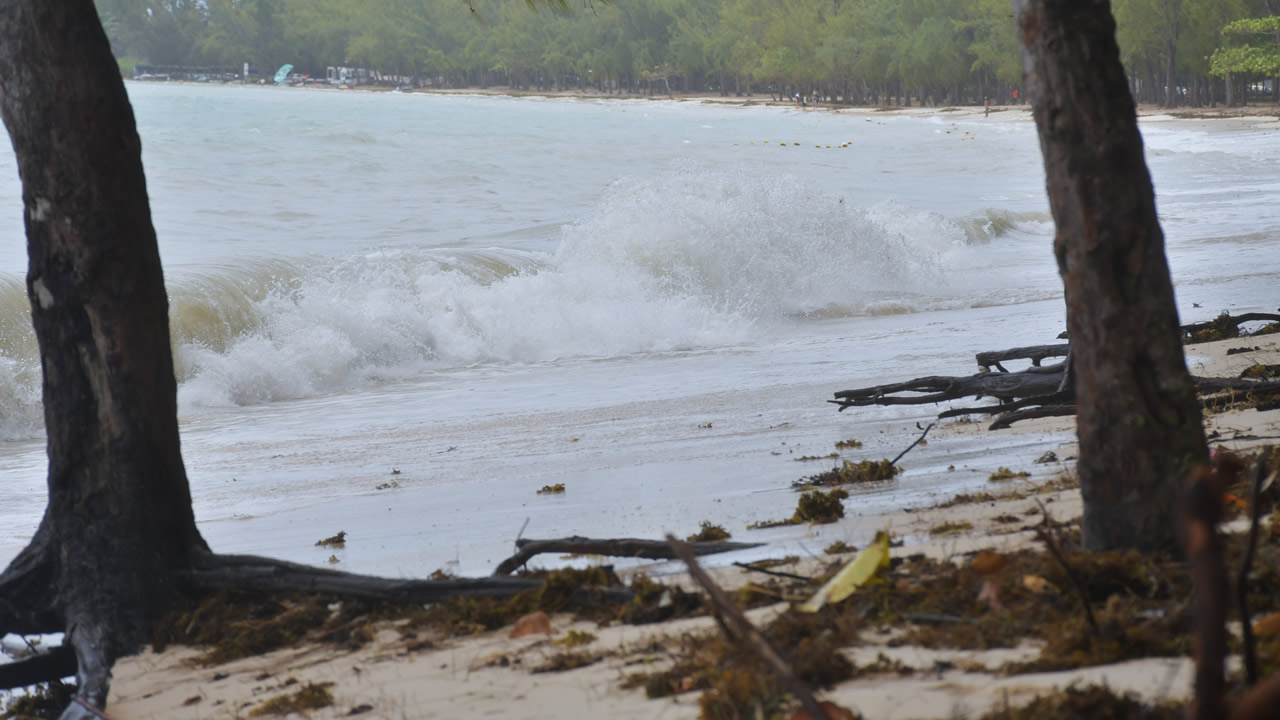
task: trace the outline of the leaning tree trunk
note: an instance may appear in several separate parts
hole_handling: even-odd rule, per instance
[[[1174,296],[1133,102],[1126,83],[1115,39],[1115,26],[1107,0],[1013,0],[1047,176],[1048,194],[1057,229],[1053,248],[1064,283],[1078,407],[1079,475],[1084,502],[1083,537],[1090,549],[1134,547],[1151,551],[1176,548],[1177,500],[1190,466],[1208,459],[1199,403],[1184,360]]]
[[[121,78],[91,0],[4,0],[0,2],[0,111],[12,138],[22,182],[29,255],[27,286],[44,372],[43,397],[47,434],[49,504],[35,537],[0,579],[13,622],[5,630],[21,627],[47,632],[65,629],[80,663],[80,696],[100,707],[106,700],[106,683],[94,681],[92,669],[112,662],[148,638],[156,614],[168,606],[175,593],[175,572],[194,551],[208,550],[196,528],[178,438],[175,376],[170,350],[167,303],[141,163],[140,143]],[[50,605],[40,618],[25,617],[7,582],[21,583]]]

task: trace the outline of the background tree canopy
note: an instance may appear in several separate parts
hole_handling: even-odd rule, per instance
[[[341,0],[99,0],[96,5],[117,57],[126,70],[136,64],[239,67],[246,62],[268,78],[281,64],[290,63],[300,72],[322,77],[326,66],[359,66],[387,75],[388,82],[453,87],[507,86],[542,89],[594,87],[602,91],[812,94],[847,102],[974,102],[1007,100],[1022,77],[1010,2],[1001,0],[656,0],[576,3],[568,0],[371,0],[355,4]],[[1174,104],[1199,104],[1243,97],[1247,80],[1280,75],[1277,0],[1113,0],[1119,42],[1131,89],[1140,101]],[[1235,94],[1228,89],[1227,73],[1237,73]],[[528,6],[550,8],[535,14]]]

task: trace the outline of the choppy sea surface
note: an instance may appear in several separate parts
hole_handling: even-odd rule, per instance
[[[184,451],[200,528],[217,551],[261,553],[358,571],[410,576],[442,569],[483,575],[507,554],[523,526],[525,537],[685,535],[707,519],[750,539],[816,552],[835,538],[859,544],[876,528],[745,530],[746,523],[789,516],[796,505],[787,485],[833,461],[796,462],[797,457],[828,455],[838,439],[864,442],[848,459],[892,457],[911,441],[936,407],[871,408],[838,414],[825,401],[837,390],[928,375],[973,373],[975,351],[1052,342],[1065,325],[1035,126],[1000,118],[855,114],[675,102],[504,98],[130,83],[170,297]],[[1280,281],[1280,126],[1153,120],[1142,125],[1183,319],[1207,319],[1218,312],[1274,311]],[[27,311],[21,193],[12,153],[0,154],[0,476],[0,560],[16,555],[39,521],[45,498],[39,366]],[[899,482],[860,492],[845,503],[853,515],[913,505],[983,484],[995,465],[1029,461],[1065,438],[1023,433],[945,433],[913,453]],[[347,549],[334,552],[313,543],[342,529]],[[556,482],[567,486],[563,495],[536,494]]]

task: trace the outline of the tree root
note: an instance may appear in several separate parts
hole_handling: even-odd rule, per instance
[[[68,645],[63,645],[47,652],[39,653],[11,663],[0,664],[0,689],[9,689],[34,685],[54,681],[76,674],[78,666],[74,648]]]
[[[677,555],[667,542],[638,539],[596,539],[574,536],[566,538],[544,540],[522,539],[516,541],[517,553],[500,563],[493,573],[494,578],[509,575],[536,555],[544,553],[565,553],[588,554],[650,559],[677,559]],[[748,543],[716,541],[712,542],[696,542],[688,544],[696,556],[715,554],[761,546],[763,543]]]
[[[535,580],[503,577],[457,578],[442,580],[408,580],[359,575],[254,556],[212,554],[199,558],[191,569],[180,571],[178,575],[195,588],[206,591],[233,589],[269,592],[300,592],[337,595],[356,599],[402,603],[433,603],[456,597],[506,597],[540,587],[541,583]],[[583,602],[626,603],[632,598],[631,590],[592,588],[591,593],[583,595]]]

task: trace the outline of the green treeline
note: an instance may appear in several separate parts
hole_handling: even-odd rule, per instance
[[[535,12],[518,0],[100,0],[97,7],[123,68],[135,63],[239,67],[246,61],[267,77],[285,62],[312,76],[324,77],[326,66],[362,67],[378,72],[387,82],[452,87],[504,86],[544,90],[592,87],[602,92],[764,94],[780,98],[816,92],[828,100],[853,103],[958,103],[1007,100],[1021,82],[1021,67],[1010,0],[615,0],[611,3],[570,0],[571,13],[546,8]],[[1119,40],[1134,94],[1141,102],[1196,105],[1241,102],[1252,82],[1280,75],[1280,33],[1271,17],[1280,12],[1280,0],[1113,0]]]

